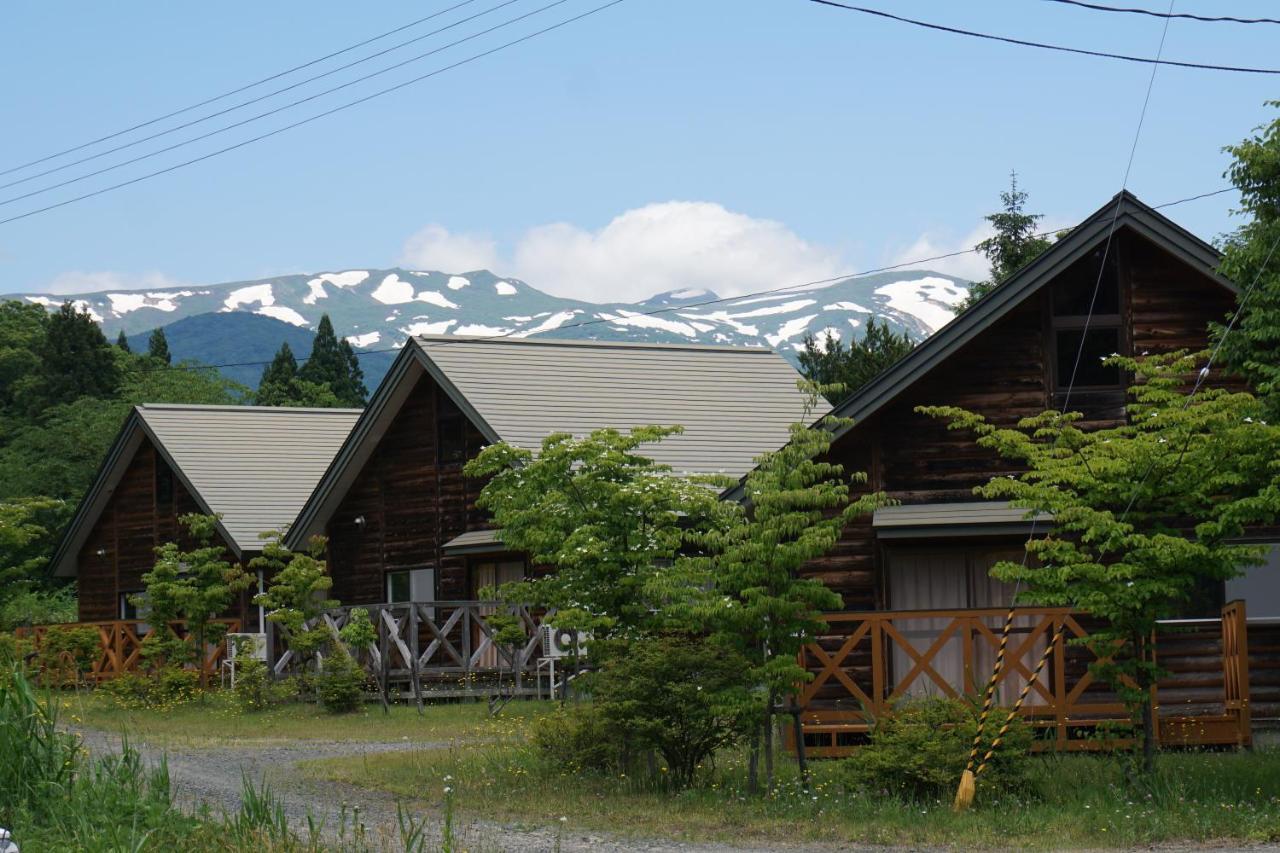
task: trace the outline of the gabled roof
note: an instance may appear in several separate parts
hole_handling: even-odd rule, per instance
[[[97,476],[63,536],[52,564],[53,573],[62,576],[74,575],[75,557],[144,439],[149,439],[204,512],[220,516],[219,530],[237,556],[262,549],[259,534],[291,524],[362,411],[358,409],[313,409],[303,408],[150,404],[135,407],[125,422]]]
[[[911,385],[991,326],[1107,238],[1114,221],[1115,234],[1127,228],[1157,245],[1228,290],[1237,291],[1236,285],[1216,272],[1221,254],[1212,246],[1147,205],[1127,191],[1122,191],[1029,264],[931,336],[893,365],[875,377],[836,409],[835,415],[855,420],[853,426],[843,426],[835,432],[838,437],[872,415]]]
[[[643,451],[654,459],[684,473],[721,473],[740,478],[760,454],[780,447],[789,439],[788,426],[804,416],[806,399],[797,387],[798,374],[790,364],[768,349],[533,339],[424,336],[410,339],[299,517],[287,540],[293,547],[320,532],[420,376],[429,374],[490,442],[504,441],[536,451],[544,437],[557,431],[580,435],[605,426],[623,429],[650,424],[683,426],[685,431]]]

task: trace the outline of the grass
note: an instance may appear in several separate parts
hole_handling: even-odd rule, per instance
[[[787,842],[871,843],[1029,849],[1130,846],[1167,842],[1264,841],[1280,839],[1280,752],[1162,754],[1157,775],[1141,791],[1126,781],[1122,760],[1113,756],[1076,755],[1035,757],[1035,790],[1021,797],[982,798],[970,813],[953,814],[948,800],[913,802],[890,796],[849,793],[839,782],[838,762],[814,762],[814,790],[802,791],[793,765],[785,760],[778,785],[763,797],[746,794],[744,756],[725,756],[701,788],[670,794],[647,780],[549,772],[532,749],[513,737],[504,742],[309,762],[302,767],[309,776],[378,790],[439,809],[448,786],[459,816],[555,824],[565,817],[568,827],[653,837],[750,843]]]
[[[392,705],[385,715],[380,705],[368,705],[353,714],[333,715],[312,704],[292,703],[261,711],[243,712],[228,693],[213,692],[203,699],[154,709],[128,709],[103,693],[91,692],[61,697],[62,719],[79,725],[124,735],[162,747],[201,748],[266,745],[314,741],[412,742],[435,743],[466,739],[482,740],[502,735],[512,721],[526,720],[541,710],[541,703],[515,703],[507,708],[498,722],[490,718],[485,703],[455,703],[426,705],[421,716],[412,705]]]

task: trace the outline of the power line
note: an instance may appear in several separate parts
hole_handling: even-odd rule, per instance
[[[476,1],[464,0],[455,5],[336,51],[209,98],[138,124],[10,168],[0,170],[0,175],[6,175],[83,149],[115,138],[208,105],[336,57],[418,25]]]
[[[0,185],[0,189],[12,187],[116,153],[171,134],[312,83],[444,32],[520,1],[516,0],[505,0],[498,5],[353,61],[250,99],[154,133],[78,159]],[[330,89],[222,128],[117,164],[1,202],[3,204],[48,191],[134,163],[198,141],[348,87],[432,55],[461,42],[455,42],[440,49],[422,54]]]
[[[843,274],[837,276],[724,297],[631,313],[629,317],[646,317],[694,309],[759,297],[786,293],[910,267],[978,252],[976,246],[966,249]],[[270,364],[271,360],[191,365],[161,365],[139,371],[148,372],[155,370],[202,370],[229,367],[262,366]],[[1152,209],[1162,209],[1224,193],[1236,188],[1232,186],[1155,205]],[[458,338],[455,342],[462,343],[502,339],[518,335],[522,330],[511,331],[488,336]],[[555,332],[614,322],[603,317],[556,327]],[[369,355],[399,352],[399,347],[368,349],[354,353],[358,357]],[[1045,232],[1034,236],[1052,236],[1055,232]],[[446,340],[435,343],[450,343]]]
[[[5,199],[0,200],[0,206],[5,205],[51,191],[125,167],[195,143],[260,120],[358,84],[489,34],[563,4],[570,0],[556,0],[548,4],[452,42],[349,81],[280,106],[162,148],[50,185]],[[496,6],[420,37],[425,38],[512,4],[520,0],[505,0]],[[250,101],[177,127],[173,130],[199,123],[216,115],[232,111],[255,101]],[[304,80],[294,85],[254,100],[261,100],[308,82]],[[109,153],[131,147],[132,142],[103,153]],[[169,130],[138,141],[143,142],[166,134]],[[22,183],[29,179],[0,185],[0,188]],[[100,154],[76,162],[76,164],[94,159]],[[54,169],[42,174],[60,170]]]
[[[905,17],[874,9],[842,3],[835,0],[808,0],[813,3],[892,20],[923,28],[981,39],[1035,48],[1146,64],[1164,65],[1202,70],[1271,75],[1280,74],[1280,69],[1222,65],[1189,62],[1165,59],[1157,59],[1051,44],[957,28]]]
[[[1206,16],[1189,13],[1162,13],[1157,11],[1141,8],[1111,6],[1086,2],[1082,0],[1048,0],[1048,2],[1056,2],[1098,11],[1137,14],[1153,17],[1184,19],[1205,22],[1226,22],[1244,24],[1280,24],[1280,19],[1266,18],[1244,18],[1229,16]]]
[[[342,104],[306,118],[234,144],[176,164],[89,192],[0,220],[0,226],[24,219],[154,178],[269,138],[431,78],[561,28],[624,2],[624,0],[611,1],[518,38],[421,75]]]

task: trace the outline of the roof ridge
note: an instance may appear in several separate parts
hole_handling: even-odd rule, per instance
[[[142,403],[135,406],[138,410],[184,410],[250,412],[258,413],[265,412],[310,414],[331,413],[359,414],[363,412],[363,408],[329,407],[300,407],[221,404],[173,403]]]
[[[769,347],[759,346],[740,346],[720,344],[665,343],[594,340],[590,339],[565,339],[438,335],[416,335],[411,338],[423,345],[435,343],[463,343],[505,345],[509,344],[555,346],[606,349],[644,349],[653,350],[725,352],[757,355],[761,354],[776,355],[776,351]]]

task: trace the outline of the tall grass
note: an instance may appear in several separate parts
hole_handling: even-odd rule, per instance
[[[43,699],[19,667],[15,665],[0,677],[0,825],[10,826],[19,812],[39,812],[45,804],[63,798],[75,774],[79,745],[77,737],[58,731],[56,705]]]

